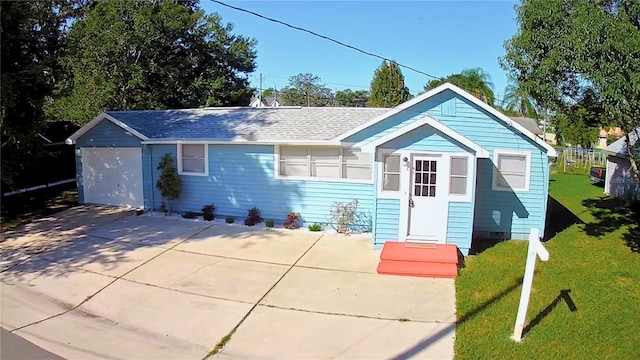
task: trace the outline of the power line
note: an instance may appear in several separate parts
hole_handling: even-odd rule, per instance
[[[381,59],[385,61],[394,62],[399,66],[434,79],[441,79],[441,78],[422,71],[407,65],[402,64],[377,54],[369,52],[324,35],[315,32],[307,29],[292,25],[282,21],[268,17],[252,11],[245,9],[233,6],[217,0],[210,0],[210,1],[226,7],[253,15],[266,20],[280,24],[293,29],[308,33],[317,37],[333,42],[342,46],[359,52],[369,56]]]

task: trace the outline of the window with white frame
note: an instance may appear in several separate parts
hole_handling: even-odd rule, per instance
[[[450,180],[449,193],[452,195],[467,195],[467,187],[469,167],[468,166],[468,157],[451,156],[450,161]]]
[[[207,148],[206,144],[178,144],[178,170],[179,174],[188,175],[207,175]]]
[[[493,190],[500,190],[505,191],[514,190],[529,191],[530,161],[530,153],[524,152],[496,151],[494,154],[494,162],[495,166],[493,180]]]
[[[370,154],[351,149],[336,147],[304,146],[280,146],[278,163],[279,167],[279,176],[284,177],[305,177],[331,179],[370,180],[372,171],[371,157]]]
[[[383,168],[382,171],[382,191],[400,191],[400,154],[383,154],[382,157]]]

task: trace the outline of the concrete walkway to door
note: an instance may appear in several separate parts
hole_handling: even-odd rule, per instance
[[[101,207],[79,207],[3,235],[2,310],[0,320],[1,326],[47,350],[66,358],[203,359],[226,335],[231,336],[213,357],[227,359],[431,358],[452,358],[455,329],[455,296],[453,280],[383,276],[375,273],[379,252],[373,251],[369,240],[355,237],[331,236],[300,231],[269,230],[152,218]]]

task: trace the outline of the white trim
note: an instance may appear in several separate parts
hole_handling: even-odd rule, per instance
[[[493,191],[499,191],[522,192],[528,192],[530,188],[531,166],[531,151],[520,151],[505,149],[495,149],[493,156],[492,188]],[[502,187],[497,184],[497,177],[499,172],[498,165],[498,155],[524,155],[526,164],[525,165],[525,188],[514,189],[510,187]]]
[[[342,142],[330,140],[274,140],[252,141],[241,138],[234,139],[227,140],[219,139],[151,139],[142,141],[142,144],[164,145],[183,144],[200,144],[223,145],[235,145],[239,144],[262,145],[297,145],[320,146],[343,146],[350,147],[354,143],[346,142]]]
[[[372,184],[374,183],[375,158],[375,154],[371,154],[371,159],[369,165],[370,165],[371,173],[370,179],[359,179],[337,178],[329,178],[306,176],[284,176],[280,175],[280,146],[312,146],[314,145],[286,144],[274,144],[274,179],[279,180],[306,181],[332,182],[343,183],[349,183]],[[343,163],[342,159],[343,155],[343,151],[345,148],[349,149],[349,147],[344,147],[333,145],[329,146],[335,148],[340,148],[340,174],[342,174],[343,168],[342,170]]]
[[[446,237],[449,217],[448,210],[449,203],[451,202],[449,194],[449,183],[448,183],[450,171],[450,154],[458,154],[469,157],[469,153],[452,153],[442,152],[444,153],[406,150],[401,152],[402,156],[408,158],[407,162],[401,162],[401,180],[399,224],[398,229],[398,241],[405,242],[409,239],[409,224],[410,220],[409,209],[409,204],[410,194],[412,191],[411,187],[413,174],[411,172],[411,166],[416,156],[431,157],[438,157],[443,161],[440,166],[445,169],[447,182],[444,187],[446,194],[447,215],[443,239],[437,239],[438,243],[446,243]],[[473,183],[475,187],[475,177]]]
[[[374,157],[377,158],[376,175],[377,184],[376,188],[377,198],[392,199],[399,199],[402,189],[402,171],[403,163],[402,161],[403,155],[401,151],[394,149],[378,149]],[[399,178],[400,185],[398,191],[388,190],[383,190],[384,172],[384,156],[387,155],[391,155],[391,154],[400,156],[400,180]]]
[[[375,152],[376,147],[388,142],[422,126],[427,125],[444,134],[452,138],[458,142],[475,151],[478,158],[489,158],[489,152],[479,145],[438,121],[426,115],[423,117],[414,121],[407,125],[372,141],[365,141],[355,144],[354,147],[362,148],[362,151],[369,152]]]
[[[411,158],[412,154],[411,151],[405,150],[400,152],[401,156],[401,179],[399,196],[400,202],[400,208],[398,232],[398,241],[405,242],[408,234],[409,216],[409,193],[411,185]],[[406,162],[402,161],[405,156],[409,160]]]
[[[475,186],[476,180],[476,166],[477,158],[471,154],[467,153],[446,153],[448,156],[448,167],[449,171],[447,179],[448,183],[447,190],[447,195],[449,202],[471,202],[472,200],[473,186]],[[456,158],[467,158],[467,173],[466,177],[467,181],[466,186],[466,190],[464,195],[458,194],[450,194],[451,188],[451,159],[455,157]]]
[[[178,174],[188,176],[209,176],[209,163],[208,148],[208,144],[190,143],[181,143],[176,145],[177,147],[177,158]],[[204,149],[204,173],[184,172],[183,169],[182,149],[182,145],[203,145]]]
[[[388,112],[354,128],[336,137],[335,140],[341,141],[369,127],[402,111],[408,108],[434,96],[446,90],[450,90],[471,102],[522,134],[535,142],[539,146],[546,150],[549,157],[557,157],[557,153],[555,149],[537,136],[519,124],[497,110],[460,88],[450,83],[446,83],[395,107]]]
[[[126,131],[129,132],[137,137],[141,140],[145,141],[149,139],[144,135],[130,127],[126,124],[118,120],[112,116],[106,113],[101,113],[73,134],[64,142],[69,145],[75,144],[77,139],[94,127],[103,120],[108,120],[120,127]]]

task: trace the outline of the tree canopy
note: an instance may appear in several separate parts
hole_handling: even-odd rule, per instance
[[[605,127],[614,123],[628,134],[640,126],[640,3],[636,0],[578,0],[574,1],[554,0],[524,0],[516,9],[519,29],[516,35],[505,43],[506,55],[500,59],[501,65],[515,77],[520,85],[541,107],[560,112],[574,107],[590,91],[602,106],[601,115],[596,117]],[[636,163],[640,158],[637,145],[635,151],[631,147],[629,153],[634,174],[640,179]]]
[[[427,91],[437,87],[447,82],[451,83],[465,90],[491,106],[494,105],[495,96],[493,90],[493,84],[490,75],[482,69],[478,67],[474,68],[466,69],[459,73],[450,75],[444,78],[431,80],[424,87],[425,91]]]
[[[310,73],[300,73],[290,77],[288,85],[281,92],[282,98],[284,103],[289,106],[306,106],[317,107],[332,105],[333,95],[330,89],[324,86],[320,77]]]
[[[336,92],[334,96],[335,98],[335,106],[354,107],[365,107],[367,103],[369,96],[368,91],[364,90],[358,90],[354,91],[350,89],[344,89]]]
[[[60,67],[59,58],[64,48],[67,22],[80,14],[83,1],[53,0],[48,2],[40,1],[0,1],[1,49],[0,114],[1,148],[1,176],[3,185],[11,185],[16,174],[35,163],[39,156],[38,149],[41,140],[38,135],[47,120],[43,111],[44,104],[52,95],[55,84],[60,76]]]
[[[374,107],[393,107],[406,101],[411,97],[409,90],[405,85],[404,77],[399,66],[394,62],[383,61],[381,65],[374,71],[374,75],[371,84],[367,106]]]
[[[224,23],[218,14],[208,15],[198,8],[195,1],[144,1],[110,0],[97,2],[85,17],[73,23],[68,38],[67,50],[63,60],[68,76],[58,87],[57,99],[50,108],[49,115],[55,118],[85,122],[104,110],[187,108],[203,106],[246,105],[250,100],[253,91],[249,86],[246,74],[255,70],[255,40],[239,35],[233,35],[233,25]]]

